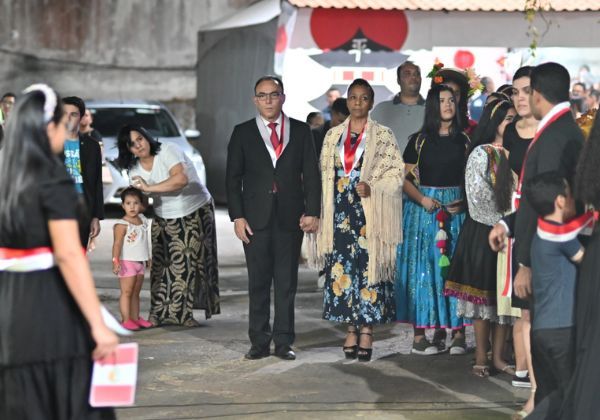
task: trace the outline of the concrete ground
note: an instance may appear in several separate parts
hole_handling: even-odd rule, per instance
[[[271,357],[257,361],[244,360],[243,355],[249,348],[247,333],[247,277],[241,244],[234,236],[232,226],[224,210],[217,210],[217,221],[220,271],[221,313],[206,321],[203,312],[197,311],[195,315],[201,326],[197,328],[165,327],[138,332],[122,341],[134,341],[140,344],[140,359],[136,406],[117,410],[119,419],[202,419],[206,418],[297,419],[379,418],[384,419],[508,419],[527,397],[528,391],[511,387],[509,376],[502,374],[483,379],[469,373],[474,360],[472,351],[464,356],[415,356],[409,354],[412,340],[412,328],[399,323],[375,329],[374,359],[369,364],[345,360],[341,349],[345,329],[322,319],[322,293],[317,288],[317,273],[307,268],[301,268],[296,305],[297,360],[290,362]],[[100,297],[114,314],[118,314],[118,281],[111,272],[112,220],[102,221],[102,234],[90,258]],[[149,306],[149,283],[148,279],[142,292],[142,314],[147,314]],[[468,344],[473,345],[472,329],[468,328]]]

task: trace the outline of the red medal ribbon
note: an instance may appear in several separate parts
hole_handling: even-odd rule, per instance
[[[347,176],[349,175],[353,167],[357,149],[363,139],[366,126],[365,124],[356,141],[353,147],[351,144],[351,125],[349,120],[348,126],[348,130],[346,138],[344,144],[344,170]]]
[[[515,195],[514,204],[515,211],[519,208],[520,204],[520,200],[522,193],[522,188],[524,177],[526,164],[528,157],[529,153],[533,146],[537,141],[543,132],[547,127],[565,114],[571,111],[569,108],[564,108],[566,109],[561,110],[549,119],[543,126],[539,128],[535,135],[526,152],[523,162],[519,178],[518,187]]]
[[[538,220],[537,234],[543,239],[555,242],[566,242],[575,238],[585,229],[593,227],[594,223],[598,220],[600,214],[596,211],[589,211],[563,224],[557,225],[540,218]]]

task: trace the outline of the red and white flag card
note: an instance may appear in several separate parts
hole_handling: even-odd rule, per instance
[[[138,358],[138,343],[119,344],[114,357],[103,360],[102,362],[96,361],[93,367],[92,381],[89,402],[92,407],[105,407],[130,406],[134,404],[137,378]]]

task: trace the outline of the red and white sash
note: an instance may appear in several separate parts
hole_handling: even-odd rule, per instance
[[[54,267],[56,264],[51,248],[47,247],[38,247],[40,248],[22,249],[0,248],[0,271],[25,272],[44,270]]]
[[[598,212],[593,211],[589,211],[581,215],[564,224],[557,225],[540,218],[538,220],[537,234],[542,239],[554,242],[567,242],[574,239],[581,234],[586,235],[590,235],[593,229],[595,223],[598,219]]]
[[[523,162],[516,192],[513,195],[513,211],[516,211],[519,207],[522,194],[522,189],[528,155],[532,148],[546,128],[566,113],[570,112],[569,103],[562,103],[556,106],[554,114],[549,117],[545,122],[543,119],[541,124],[538,128],[533,139],[527,149]]]

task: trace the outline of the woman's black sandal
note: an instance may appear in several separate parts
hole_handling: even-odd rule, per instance
[[[370,348],[364,348],[360,346],[358,348],[358,352],[357,356],[359,361],[366,362],[370,361],[372,356],[372,347]],[[374,335],[370,332],[360,332],[359,335],[367,335],[372,337]]]
[[[358,348],[358,344],[356,344],[352,346],[343,346],[343,351],[345,355],[346,359],[356,359],[357,355]],[[358,336],[358,334],[357,330],[349,330],[348,329],[347,334],[353,334]]]

